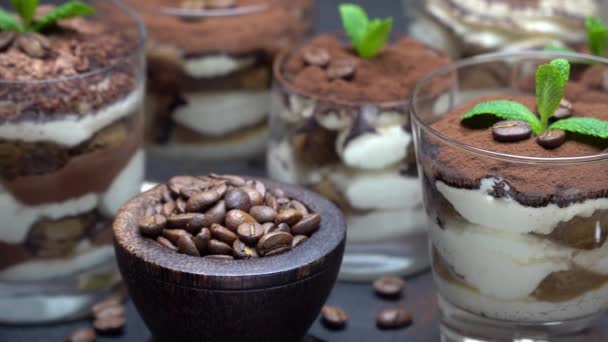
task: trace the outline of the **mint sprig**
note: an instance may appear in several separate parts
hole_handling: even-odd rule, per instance
[[[370,20],[367,14],[363,8],[354,4],[340,4],[339,10],[344,28],[354,47],[359,56],[366,59],[373,58],[381,52],[389,38],[393,24],[392,18]]]
[[[587,33],[588,46],[592,53],[597,56],[604,56],[608,47],[608,26],[600,18],[590,17],[585,20],[585,24]]]
[[[94,8],[80,1],[73,0],[58,6],[41,18],[37,20],[35,18],[36,10],[39,4],[38,0],[11,0],[11,3],[16,13],[21,19],[20,21],[16,19],[14,15],[4,10],[0,9],[0,29],[4,31],[29,32],[35,31],[40,32],[56,24],[58,21],[81,16],[91,15],[95,14]]]
[[[601,138],[608,139],[608,121],[587,117],[568,118],[559,120],[549,126],[549,120],[559,107],[560,103],[564,96],[565,89],[570,75],[570,63],[564,59],[554,59],[550,63],[539,66],[536,73],[536,95],[538,116],[533,113],[524,105],[515,101],[503,100],[498,100],[483,102],[476,105],[461,117],[461,122],[465,123],[483,115],[492,115],[505,120],[517,120],[527,122],[538,137],[548,129],[557,129],[573,133]]]

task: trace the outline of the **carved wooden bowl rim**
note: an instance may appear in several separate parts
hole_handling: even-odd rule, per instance
[[[259,179],[270,189],[278,187],[282,188],[289,197],[299,200],[311,210],[321,215],[321,226],[309,239],[293,250],[276,256],[242,260],[213,260],[176,253],[152,240],[144,237],[139,233],[137,222],[147,207],[160,202],[165,185],[159,185],[133,198],[120,209],[113,224],[114,243],[118,260],[128,267],[123,267],[123,272],[138,272],[135,274],[122,276],[140,276],[153,278],[163,282],[204,289],[239,290],[265,288],[289,284],[311,277],[327,268],[330,264],[341,261],[346,235],[346,226],[342,214],[335,205],[318,194],[300,187],[262,178],[244,177],[250,179]]]

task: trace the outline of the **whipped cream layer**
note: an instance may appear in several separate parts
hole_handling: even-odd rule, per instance
[[[183,68],[186,74],[194,78],[212,78],[224,76],[247,68],[255,64],[256,62],[256,58],[251,56],[242,57],[238,57],[222,54],[216,55],[208,55],[200,57],[194,57],[188,58],[183,61]]]
[[[99,208],[103,214],[111,218],[119,207],[139,192],[139,188],[144,176],[144,152],[140,150],[133,157],[105,193],[91,193],[59,203],[51,203],[35,206],[28,206],[19,202],[8,192],[0,187],[0,217],[10,220],[0,226],[0,239],[6,243],[17,244],[24,242],[31,227],[35,222],[43,218],[54,219],[59,219],[63,217],[78,215]]]
[[[410,235],[424,232],[428,226],[428,219],[424,211],[418,207],[389,210],[376,210],[363,214],[346,214],[346,221],[348,229],[347,241],[357,243],[366,243],[374,241],[381,241]]]
[[[179,107],[174,111],[173,120],[179,124],[199,133],[203,135],[214,136],[221,136],[227,133],[233,132],[246,127],[252,126],[264,120],[267,116],[269,108],[269,95],[268,91],[227,91],[223,92],[211,92],[187,93],[183,95],[188,104]]]
[[[116,121],[133,113],[138,111],[143,102],[144,94],[144,86],[140,85],[127,96],[100,109],[94,112],[83,114],[71,114],[69,113],[52,115],[58,118],[47,121],[34,121],[6,122],[0,125],[0,139],[21,141],[28,142],[53,142],[57,144],[69,147],[74,147],[89,139],[96,133],[103,128]]]

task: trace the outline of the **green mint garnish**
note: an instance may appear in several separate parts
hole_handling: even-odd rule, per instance
[[[363,58],[372,58],[378,54],[384,47],[390,36],[392,28],[393,22],[392,18],[370,20],[366,12],[360,6],[352,4],[340,4],[339,9],[344,29],[346,32],[359,56]]]
[[[38,4],[38,0],[11,0],[12,6],[21,19],[20,23],[12,14],[0,9],[0,29],[6,31],[26,32],[35,31],[39,32],[55,24],[61,20],[88,15],[92,15],[96,12],[92,7],[80,1],[70,1],[58,6],[39,20],[35,20],[35,15]]]
[[[556,129],[578,134],[608,139],[608,121],[587,117],[580,117],[561,119],[549,125],[549,120],[557,110],[563,97],[570,74],[570,63],[564,59],[555,59],[549,63],[539,66],[536,73],[536,92],[537,108],[540,118],[530,111],[527,107],[520,103],[507,100],[498,100],[479,103],[461,117],[461,122],[469,121],[484,115],[492,115],[505,120],[517,120],[527,122],[531,127],[533,132],[538,136],[549,129]]]
[[[607,48],[608,48],[608,26],[600,19],[593,17],[588,17],[585,22],[587,33],[588,46],[592,53],[597,56],[604,56]]]

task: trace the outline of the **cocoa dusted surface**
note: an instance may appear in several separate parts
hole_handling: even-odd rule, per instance
[[[581,164],[574,166],[546,165],[535,165],[509,162],[483,157],[457,150],[445,144],[438,145],[436,137],[425,135],[425,150],[422,158],[424,170],[435,178],[455,187],[470,189],[479,188],[481,180],[487,178],[503,179],[505,184],[499,184],[494,190],[493,195],[497,197],[510,196],[525,205],[535,207],[545,206],[552,203],[563,206],[593,198],[608,197],[608,155],[605,163]],[[502,143],[494,141],[489,124],[480,129],[461,125],[460,120],[462,115],[478,103],[490,100],[503,99],[517,101],[526,105],[531,111],[536,112],[536,99],[532,96],[522,96],[505,94],[477,98],[455,108],[442,119],[432,125],[433,129],[457,141],[482,149],[518,156],[551,158],[560,157],[577,157],[601,154],[608,146],[608,141],[586,139],[569,134],[568,139],[562,146],[549,151],[538,145],[534,136],[526,140],[513,143]],[[577,101],[577,95],[567,92],[566,96],[573,104],[573,117],[594,117],[599,119],[608,120],[608,104]],[[499,121],[493,119],[487,123]]]
[[[152,40],[158,43],[175,45],[187,57],[194,57],[212,54],[241,55],[274,55],[291,40],[295,39],[311,29],[307,21],[302,19],[311,11],[312,0],[237,0],[237,7],[268,4],[268,9],[258,12],[249,14],[185,19],[174,15],[160,12],[162,7],[171,8],[179,8],[180,1],[172,0],[126,0],[130,5],[137,9],[147,26]]]
[[[430,72],[451,62],[450,58],[433,50],[422,43],[410,37],[405,37],[388,46],[376,57],[369,59],[360,58],[351,47],[347,45],[334,35],[326,34],[313,39],[288,56],[283,67],[283,77],[295,90],[303,94],[327,100],[347,101],[356,103],[371,102],[391,102],[407,100],[416,82]],[[325,68],[309,65],[304,58],[304,52],[312,47],[323,49],[327,51],[331,56],[330,64],[337,61],[350,61],[356,64],[356,70],[352,79],[329,79]],[[437,89],[443,89],[445,84],[438,82]]]

